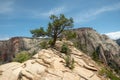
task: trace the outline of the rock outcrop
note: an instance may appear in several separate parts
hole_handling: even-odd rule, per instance
[[[120,39],[117,39],[116,41],[119,46],[120,46]]]
[[[118,44],[114,41],[105,35],[101,35],[96,32],[96,31],[91,28],[78,28],[80,29],[76,29],[72,30],[77,34],[77,39],[76,37],[75,42],[78,48],[82,50],[82,51],[86,53],[90,56],[93,57],[94,55],[92,54],[95,54],[95,58],[97,55],[98,57],[101,61],[107,65],[108,65],[115,69],[120,70],[120,48]]]
[[[5,41],[0,41],[0,58],[2,62],[10,62],[11,61],[14,56],[15,58],[15,54],[21,51],[25,51],[23,50],[31,52],[35,50],[36,51],[40,50],[39,49],[39,45],[38,45],[41,40],[42,39],[34,38],[20,37],[14,37],[10,39]]]
[[[0,80],[107,80],[101,77],[103,76],[98,75],[98,72],[99,68],[92,59],[82,52],[78,50],[75,47],[74,48],[72,43],[65,41],[67,42],[63,42],[57,41],[56,46],[60,48],[61,45],[65,43],[68,43],[71,51],[71,57],[73,57],[75,61],[74,67],[75,66],[73,70],[72,70],[67,67],[65,67],[64,53],[62,53],[59,51],[55,49],[49,48],[40,50],[36,55],[35,54],[31,60],[28,60],[23,63],[19,63],[15,62],[8,63],[0,66]]]

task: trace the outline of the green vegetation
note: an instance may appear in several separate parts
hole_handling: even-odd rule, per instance
[[[99,61],[99,55],[95,50],[92,54],[92,59],[95,61]]]
[[[67,31],[66,31],[62,34],[65,35],[66,39],[69,40],[77,38],[76,37],[76,33],[69,30]]]
[[[102,61],[99,59],[100,47],[102,46],[98,46],[92,54],[91,56],[93,60],[99,63],[100,62]]]
[[[40,36],[44,37],[46,34],[46,32],[45,32],[43,27],[39,27],[41,28],[29,31],[32,33],[30,34],[34,34],[31,36],[36,37],[40,37]]]
[[[110,60],[108,64],[112,69],[114,69],[116,73],[120,75],[120,67],[119,66],[115,61],[111,60]]]
[[[100,75],[110,78],[112,80],[120,80],[119,76],[118,78],[114,73],[113,75],[113,72],[106,68],[102,68],[99,72]]]
[[[43,49],[47,49],[48,48],[48,44],[47,41],[43,41],[40,43],[40,47]]]
[[[64,53],[65,53],[65,59],[64,57],[65,62],[65,66],[69,68],[70,69],[74,69],[74,62],[75,64],[74,58],[71,57],[70,49],[69,49],[67,44],[65,42],[61,47],[61,52]]]
[[[51,45],[52,45],[53,40],[51,39],[49,39],[48,44]]]
[[[50,18],[51,21],[48,23],[48,27],[45,31],[43,28],[44,27],[39,27],[41,28],[33,30],[29,31],[31,32],[32,35],[33,33],[33,37],[47,36],[52,38],[53,40],[51,45],[53,48],[55,44],[57,39],[61,34],[63,31],[73,27],[73,20],[71,17],[70,19],[66,18],[63,14],[59,14],[61,15],[58,17],[54,15],[51,15]]]
[[[18,53],[17,54],[13,60],[13,61],[22,63],[23,62],[31,58],[31,57],[30,53],[29,53],[25,51],[20,51],[22,52]]]
[[[65,44],[63,44],[61,48],[61,52],[67,54],[69,50],[68,46]]]
[[[70,69],[74,69],[74,64],[75,62],[73,57],[72,59],[70,55],[66,55],[65,59],[66,67],[68,67]]]

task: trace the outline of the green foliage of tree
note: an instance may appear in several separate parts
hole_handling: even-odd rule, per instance
[[[38,28],[40,29],[36,29],[29,31],[32,33],[30,34],[34,34],[31,36],[36,37],[40,37],[40,36],[44,37],[46,34],[46,32],[45,32],[43,27]]]
[[[14,61],[22,63],[23,62],[31,58],[31,56],[28,52],[24,51],[20,51],[22,52],[16,54],[15,58],[12,60]]]
[[[74,19],[70,18],[69,19],[64,16],[64,14],[60,14],[60,16],[58,17],[55,15],[51,15],[50,18],[51,21],[48,23],[48,26],[46,30],[45,30],[41,27],[38,29],[33,30],[29,31],[31,32],[32,35],[33,33],[33,37],[46,36],[48,36],[52,38],[53,40],[52,44],[50,45],[53,46],[54,46],[58,37],[60,36],[63,31],[73,27],[73,20]]]

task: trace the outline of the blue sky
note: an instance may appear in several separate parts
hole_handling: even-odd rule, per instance
[[[38,28],[41,26],[46,28],[49,21],[49,16],[52,14],[58,15],[62,13],[63,15],[64,13],[66,17],[73,17],[74,21],[74,26],[75,28],[84,27],[91,27],[98,31],[100,34],[105,33],[111,37],[112,38],[118,38],[120,34],[120,0],[0,0],[0,39],[7,39],[11,37],[18,36],[26,36],[30,37],[31,35],[29,31],[32,29]]]

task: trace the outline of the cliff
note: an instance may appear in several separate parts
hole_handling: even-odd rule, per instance
[[[37,51],[41,48],[39,48],[39,43],[41,40],[42,39],[35,38],[21,37],[14,37],[10,39],[5,41],[0,41],[0,57],[2,64],[4,62],[8,62],[12,61],[12,59],[16,56],[14,55],[21,51],[25,51],[23,50],[30,52]]]
[[[105,64],[108,65],[113,68],[117,70],[115,71],[119,71],[120,69],[120,48],[118,44],[114,41],[105,35],[98,34],[96,31],[91,28],[78,28],[80,29],[76,29],[72,30],[77,34],[77,36],[73,42],[75,42],[77,47],[88,55],[92,57],[93,59],[98,60],[99,60]]]

